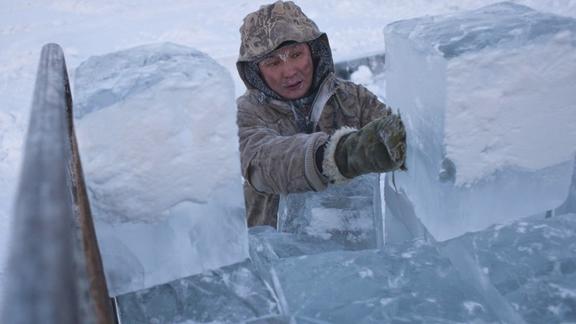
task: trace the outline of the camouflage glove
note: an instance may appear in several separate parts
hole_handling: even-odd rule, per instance
[[[348,178],[352,178],[364,174],[374,172],[380,173],[395,170],[403,167],[405,161],[406,149],[406,135],[404,126],[399,115],[392,114],[371,122],[358,131],[347,134],[340,138],[334,153],[334,160],[341,174]]]

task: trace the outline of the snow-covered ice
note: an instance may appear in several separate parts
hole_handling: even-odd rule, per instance
[[[79,146],[109,289],[112,295],[138,290],[186,276],[238,262],[247,258],[247,234],[243,204],[234,112],[234,86],[228,71],[206,55],[188,47],[166,43],[142,46],[88,59],[77,68],[74,91],[79,118],[76,123]]]
[[[464,233],[558,207],[567,197],[576,147],[576,20],[535,11],[527,7],[511,3],[501,3],[472,11],[445,16],[420,18],[393,23],[386,28],[387,66],[386,94],[389,105],[400,110],[409,129],[408,173],[398,173],[397,180],[398,188],[405,193],[413,205],[416,214],[436,239],[444,240]]]

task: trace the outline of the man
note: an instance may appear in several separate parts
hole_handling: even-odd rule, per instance
[[[248,226],[267,225],[276,226],[279,195],[298,192],[323,190],[329,185],[347,180],[366,173],[391,171],[402,167],[405,159],[405,130],[399,116],[394,114],[364,87],[336,78],[328,37],[291,1],[277,1],[246,16],[240,29],[241,37],[240,55],[237,64],[238,71],[247,88],[246,93],[238,98],[237,122],[239,127],[239,135],[242,173],[245,180],[244,189]]]

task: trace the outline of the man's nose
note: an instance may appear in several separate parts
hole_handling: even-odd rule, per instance
[[[285,78],[290,78],[296,75],[297,71],[296,67],[293,63],[289,62],[285,62],[282,67],[282,77]]]

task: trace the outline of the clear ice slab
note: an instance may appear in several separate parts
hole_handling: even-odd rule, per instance
[[[278,231],[295,234],[305,240],[327,241],[326,244],[318,243],[325,247],[331,246],[330,250],[357,250],[375,248],[383,245],[383,229],[380,190],[380,174],[370,174],[355,178],[343,184],[329,185],[326,190],[318,192],[311,192],[293,193],[281,196],[278,214]]]
[[[567,197],[576,145],[576,19],[534,11],[524,6],[506,2],[452,15],[420,18],[396,22],[386,26],[385,33],[387,56],[386,85],[387,103],[401,112],[408,129],[407,172],[397,173],[396,182],[399,192],[411,202],[414,213],[437,240],[446,240],[470,231],[477,231],[495,223],[502,223],[559,207]],[[387,210],[387,216],[395,210]]]

